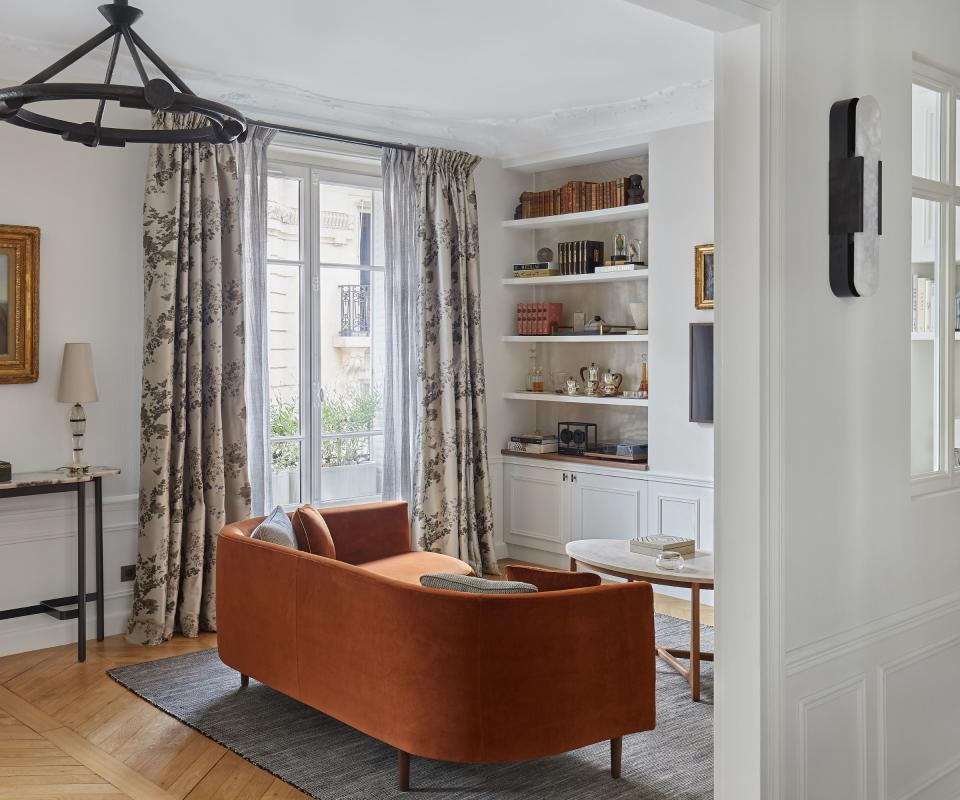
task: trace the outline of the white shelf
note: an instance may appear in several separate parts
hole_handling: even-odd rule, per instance
[[[575,335],[517,335],[503,336],[502,341],[512,343],[536,343],[540,342],[559,343],[592,343],[601,342],[606,343],[613,342],[644,343],[649,341],[649,334],[630,335],[626,334],[612,334],[608,335],[587,335],[583,336]]]
[[[512,392],[503,394],[504,399],[511,400],[521,400],[543,402],[552,402],[578,404],[647,407],[649,402],[647,399],[638,399],[618,397],[595,397],[580,395],[573,396],[562,394],[544,392],[540,393],[528,392]]]
[[[649,203],[643,203],[589,211],[516,220],[506,220],[501,223],[506,228],[511,229],[534,230],[604,222],[613,222],[646,217],[649,212]]]
[[[914,341],[934,341],[934,332],[911,332],[911,339]],[[960,332],[954,332],[954,338],[956,341],[960,341]]]
[[[649,274],[649,267],[638,270],[576,275],[564,275],[535,278],[503,278],[502,283],[506,286],[518,286],[531,287],[545,285],[577,285],[634,281],[647,279]]]

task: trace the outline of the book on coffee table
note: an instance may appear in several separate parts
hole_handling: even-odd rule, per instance
[[[630,548],[633,553],[655,557],[666,551],[677,552],[686,557],[695,555],[695,540],[685,537],[658,534],[649,536],[635,538],[630,540]]]

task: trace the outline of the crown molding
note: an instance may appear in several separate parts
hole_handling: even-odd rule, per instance
[[[518,162],[534,161],[541,152],[577,150],[601,142],[636,140],[638,132],[660,130],[713,119],[713,81],[707,80],[666,88],[651,95],[605,104],[559,109],[546,114],[528,116],[481,117],[445,116],[419,109],[362,103],[324,95],[290,84],[225,73],[214,73],[174,64],[173,68],[196,93],[235,106],[248,116],[297,126],[317,128],[340,134],[382,138],[427,145],[466,149],[483,156]],[[0,76],[9,76],[0,85],[15,85],[61,57],[68,48],[63,45],[0,35]],[[101,48],[70,69],[71,80],[101,82],[107,59],[106,48]],[[115,82],[139,83],[128,55],[118,58]]]

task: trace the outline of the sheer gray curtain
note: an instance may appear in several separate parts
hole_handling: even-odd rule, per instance
[[[276,131],[254,126],[248,133],[246,141],[238,147],[238,168],[240,184],[240,220],[242,235],[246,341],[245,350],[248,460],[251,486],[251,508],[254,515],[267,514],[272,506],[271,487],[271,467],[269,453],[269,392],[266,228],[268,183],[267,152]]]
[[[382,163],[384,194],[386,348],[384,401],[385,421],[383,499],[405,499],[412,508],[418,399],[416,323],[419,280],[419,265],[416,211],[415,155],[411,151],[388,149],[383,150]]]

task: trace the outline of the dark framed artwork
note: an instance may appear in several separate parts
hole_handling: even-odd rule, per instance
[[[714,309],[715,278],[714,259],[714,244],[696,245],[695,252],[695,308],[700,309]]]
[[[690,421],[700,423],[712,423],[714,419],[713,407],[714,385],[714,359],[713,355],[714,335],[714,323],[690,323]]]
[[[38,378],[39,310],[39,228],[0,225],[0,384],[36,382]]]

